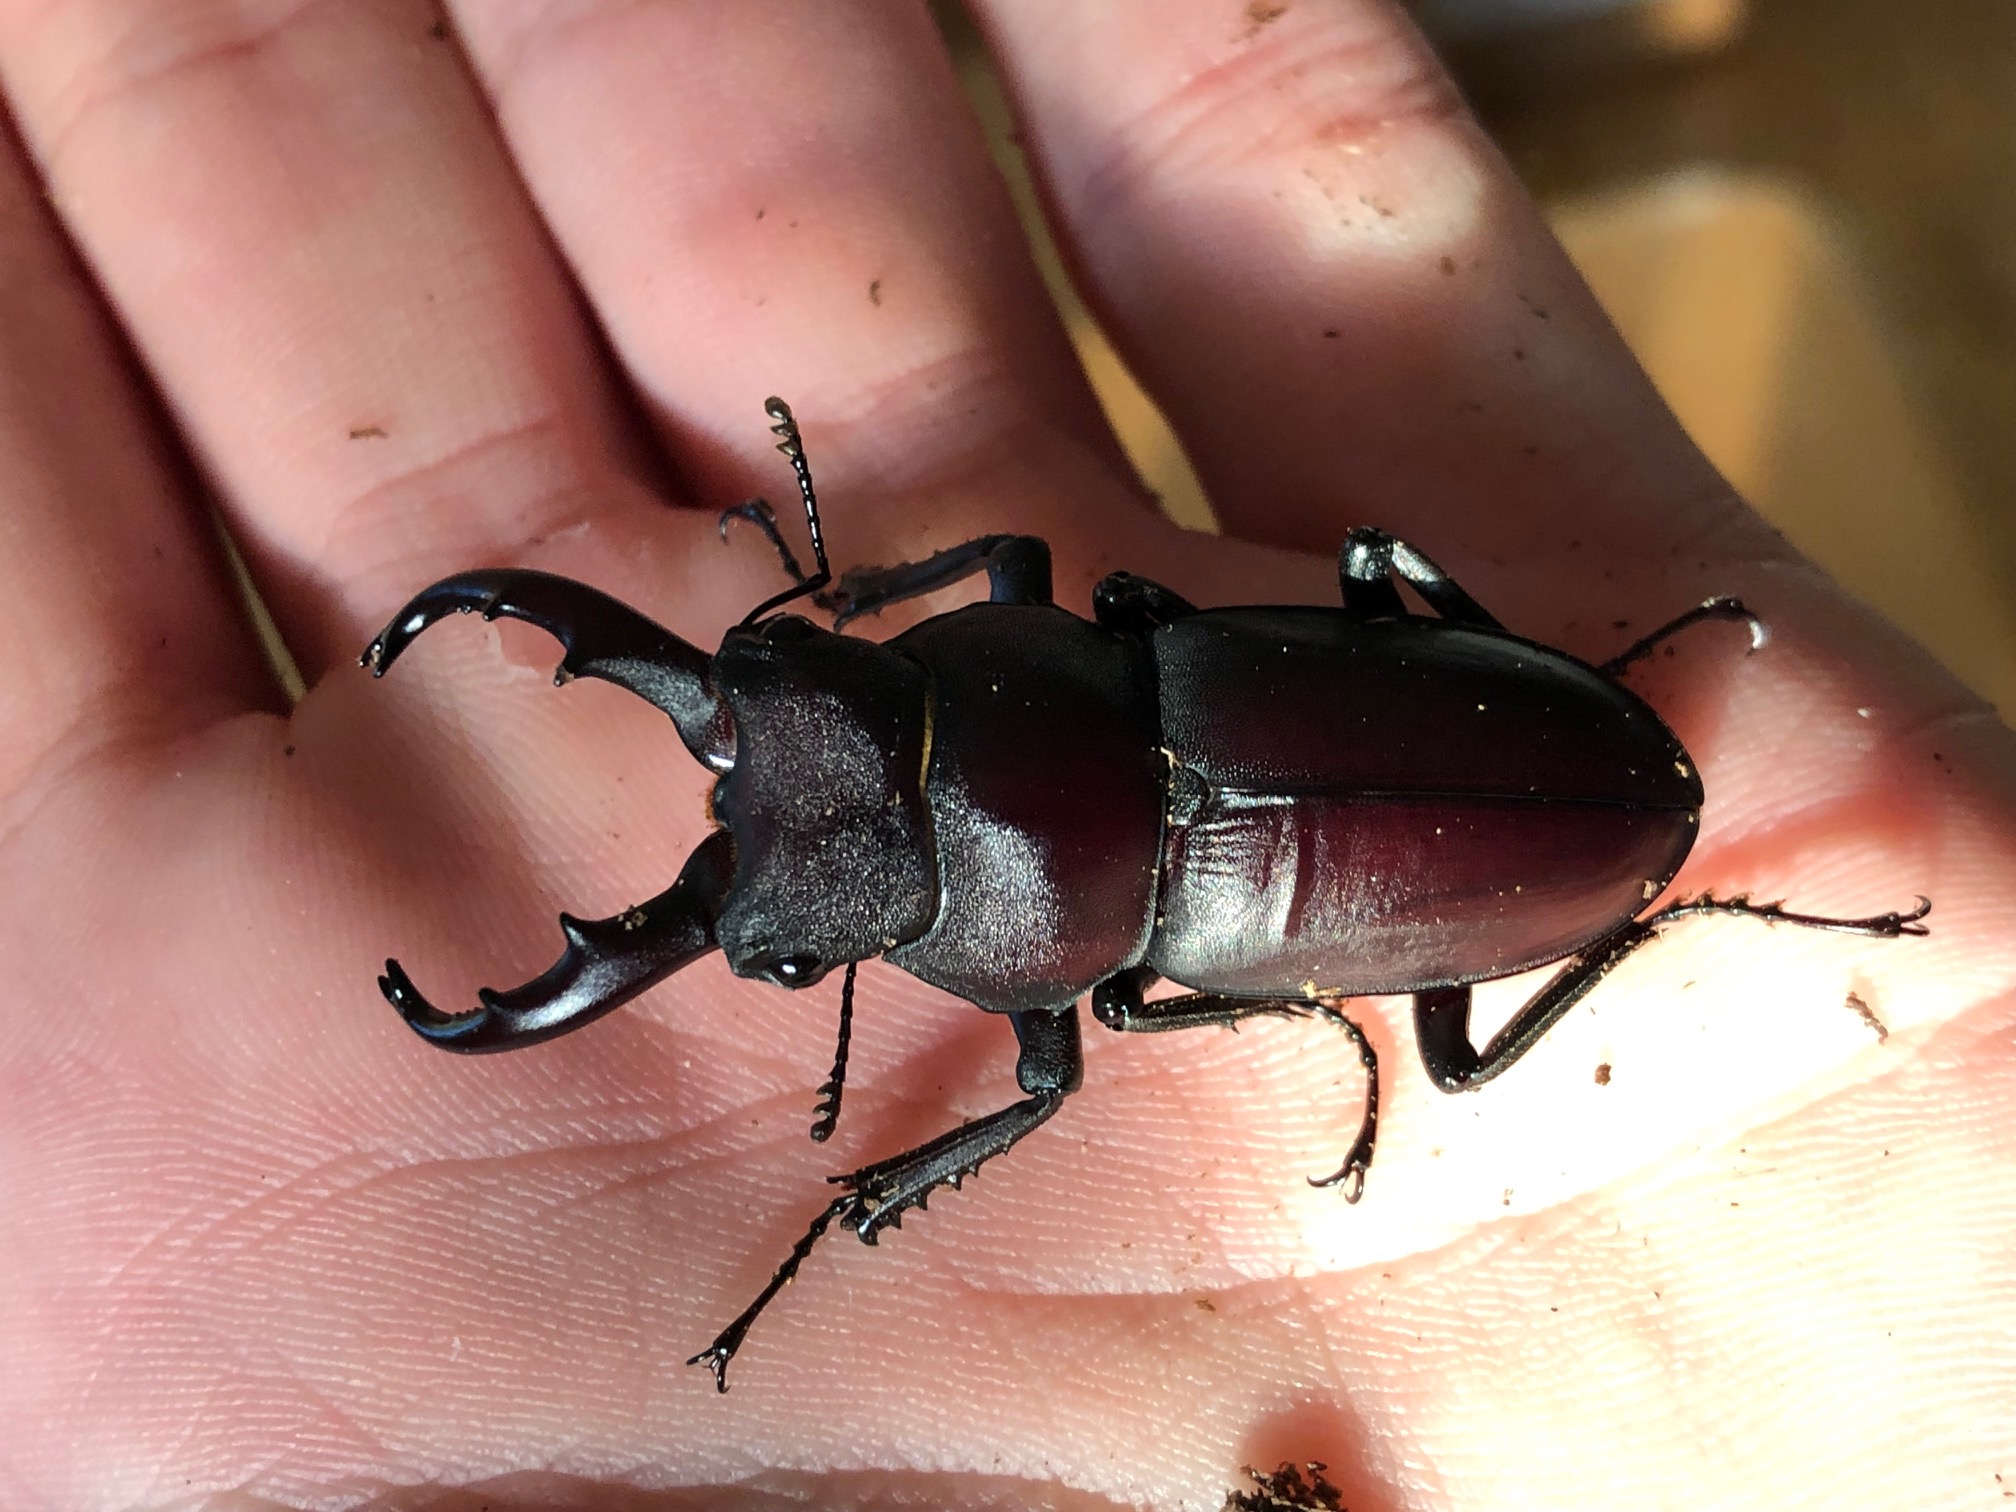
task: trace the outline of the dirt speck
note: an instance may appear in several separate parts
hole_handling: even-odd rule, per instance
[[[1610,1084],[1612,1075],[1612,1067],[1609,1062],[1598,1063],[1594,1070],[1594,1083],[1599,1086],[1606,1086]]]
[[[1864,999],[1857,992],[1849,991],[1845,999],[1845,1006],[1855,1013],[1876,1035],[1879,1043],[1886,1041],[1890,1034],[1887,1026]]]
[[[871,304],[880,308],[883,301],[881,293],[882,282],[879,278],[870,282],[868,286],[868,297]]]
[[[1281,18],[1290,7],[1284,0],[1249,0],[1244,13],[1248,24],[1242,34],[1242,40],[1251,40],[1263,29]]]
[[[1438,265],[1441,273],[1445,276],[1454,276],[1457,271],[1457,262],[1452,256],[1446,254],[1440,257]]]
[[[1284,1463],[1271,1473],[1263,1473],[1248,1467],[1245,1472],[1255,1485],[1253,1490],[1227,1492],[1223,1512],[1346,1512],[1339,1490],[1323,1476],[1328,1466],[1318,1461],[1311,1461],[1302,1466]]]
[[[388,433],[383,427],[375,424],[366,424],[351,427],[348,431],[348,438],[352,440],[373,439],[383,439],[387,437]]]
[[[449,26],[445,19],[437,19],[428,27],[428,34],[434,41],[447,41],[450,36]]]
[[[1194,1305],[1202,1312],[1215,1314],[1217,1310],[1215,1304],[1211,1299],[1204,1297],[1195,1298]]]

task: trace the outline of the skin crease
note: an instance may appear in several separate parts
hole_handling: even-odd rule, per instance
[[[416,0],[0,0],[0,77],[20,141],[0,161],[0,942],[0,1506],[54,1509],[498,1506],[1216,1507],[1242,1465],[1323,1459],[1351,1508],[1995,1506],[2016,1489],[2016,1087],[2011,740],[1986,709],[1817,575],[1732,497],[1682,438],[1397,10],[1367,1],[980,6],[1077,277],[1184,435],[1228,538],[1181,535],[1146,507],[1068,355],[926,16],[910,5],[484,0],[438,16]],[[553,643],[521,627],[442,626],[376,686],[353,658],[408,592],[463,566],[527,564],[589,579],[706,646],[779,580],[759,540],[716,540],[712,511],[756,491],[791,498],[759,407],[775,391],[801,416],[838,563],[903,560],[989,529],[1048,536],[1065,606],[1121,565],[1210,603],[1334,600],[1334,545],[1358,521],[1414,539],[1513,628],[1595,659],[1710,592],[1739,592],[1771,622],[1763,652],[1708,626],[1635,677],[1701,763],[1710,800],[1681,890],[1745,891],[1846,914],[1937,900],[1931,939],[1885,942],[1695,921],[1633,960],[1500,1083],[1455,1099],[1426,1085],[1402,1002],[1358,1004],[1388,1075],[1380,1152],[1359,1207],[1304,1185],[1349,1139],[1360,1091],[1349,1048],[1305,1024],[1126,1041],[1088,1025],[1086,1089],[1047,1128],[874,1250],[832,1239],[750,1337],[725,1398],[681,1363],[751,1296],[843,1171],[1013,1098],[1009,1030],[881,967],[864,968],[848,1105],[830,1147],[804,1139],[831,1048],[838,978],[800,997],[735,980],[713,959],[589,1030],[523,1054],[463,1061],[420,1046],[371,990],[388,953],[444,1004],[539,971],[559,948],[554,911],[600,916],[659,889],[704,831],[704,778],[656,713],[606,686],[549,687]],[[222,510],[312,688],[290,717],[259,665],[212,546],[204,501]]]

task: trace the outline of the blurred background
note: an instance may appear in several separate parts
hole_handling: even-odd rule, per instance
[[[1731,482],[1804,551],[1922,642],[2016,722],[2016,233],[2016,4],[2009,0],[1411,0],[1410,6],[1680,419]],[[1142,474],[1180,520],[1203,525],[1210,517],[1177,447],[1073,297],[1053,255],[1045,266],[1096,381]],[[949,3],[941,12],[1003,163],[1033,222],[1034,198],[1014,148],[1006,107],[963,16]]]

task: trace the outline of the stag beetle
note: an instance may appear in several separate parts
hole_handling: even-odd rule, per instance
[[[712,658],[595,588],[533,570],[472,570],[433,584],[400,610],[362,659],[381,676],[424,628],[454,611],[522,619],[551,632],[565,648],[555,681],[594,676],[627,688],[667,713],[689,752],[715,774],[712,831],[665,893],[608,920],[559,919],[567,948],[544,974],[455,1015],[436,1010],[390,960],[380,988],[410,1026],[434,1045],[469,1053],[519,1048],[581,1027],[717,947],[736,974],[799,990],[844,966],[838,1045],[811,1137],[831,1134],[844,1083],[856,963],[877,956],[1012,1023],[1022,1100],[848,1175],[753,1303],[690,1363],[711,1367],[718,1390],[750,1326],[836,1221],[867,1243],[1045,1123],[1082,1081],[1078,1001],[1111,1030],[1156,1033],[1276,1016],[1319,1019],[1348,1035],[1367,1075],[1362,1125],[1332,1183],[1355,1203],[1372,1157],[1378,1110],[1377,1060],[1362,1030],[1336,1006],[1350,996],[1411,994],[1421,1059],[1441,1090],[1472,1090],[1507,1070],[1609,971],[1683,915],[1724,914],[1870,936],[1922,935],[1929,907],[1850,920],[1705,895],[1650,908],[1691,850],[1704,793],[1690,757],[1656,713],[1615,678],[1679,629],[1709,618],[1759,622],[1734,598],[1706,601],[1597,666],[1510,633],[1420,551],[1378,529],[1353,529],[1340,551],[1341,607],[1197,608],[1165,586],[1122,572],[1098,583],[1089,622],[1053,604],[1049,546],[1034,536],[988,535],[911,564],[830,574],[809,467],[791,411],[774,397],[765,405],[801,492],[817,569],[806,575],[761,499],[724,513],[762,529],[794,581],[730,629]],[[877,644],[837,633],[847,622],[986,571],[990,596]],[[1472,984],[1559,961],[1562,969],[1479,1051],[1468,1030]],[[779,609],[804,597],[834,614],[833,631]],[[1394,580],[1408,583],[1433,613],[1409,613]],[[1159,978],[1189,990],[1149,1000]]]

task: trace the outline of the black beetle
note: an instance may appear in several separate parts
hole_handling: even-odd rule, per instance
[[[1007,1014],[1018,1038],[1021,1101],[850,1175],[752,1304],[700,1355],[719,1386],[750,1325],[836,1220],[867,1242],[1045,1122],[1081,1083],[1078,1000],[1112,1030],[1157,1033],[1271,1015],[1318,1017],[1350,1036],[1368,1076],[1363,1124],[1333,1183],[1356,1202],[1373,1153],[1379,1089],[1372,1047],[1335,1003],[1352,996],[1411,993],[1423,1064],[1443,1091],[1472,1089],[1505,1071],[1612,968],[1677,917],[1715,912],[1886,938],[1919,933],[1929,908],[1844,920],[1707,895],[1650,909],[1692,847],[1704,794],[1690,757],[1655,712],[1614,678],[1678,629],[1708,617],[1757,621],[1735,599],[1708,600],[1598,666],[1511,634],[1418,550],[1378,529],[1352,530],[1339,554],[1343,606],[1198,609],[1167,588],[1123,572],[1098,583],[1090,622],[1052,604],[1049,547],[1032,536],[988,535],[912,564],[830,575],[810,475],[791,411],[774,397],[766,405],[802,493],[818,570],[805,575],[760,499],[727,512],[764,530],[796,585],[757,606],[710,657],[597,589],[533,570],[470,571],[435,583],[402,609],[362,658],[380,676],[425,627],[453,611],[522,618],[554,634],[566,648],[555,682],[591,675],[625,687],[668,713],[688,750],[715,773],[714,830],[666,892],[612,919],[560,918],[567,950],[544,975],[452,1016],[431,1007],[392,960],[379,985],[407,1022],[433,1044],[467,1053],[517,1048],[581,1027],[718,946],[734,973],[800,989],[844,964],[839,1049],[811,1133],[831,1133],[844,1080],[856,963],[879,956],[985,1010]],[[927,620],[882,645],[837,634],[847,621],[984,570],[991,598]],[[1471,985],[1556,961],[1564,966],[1480,1052],[1468,1034]],[[833,632],[777,609],[804,596],[835,613]],[[1408,613],[1393,579],[1408,583],[1434,613]],[[1163,977],[1191,990],[1151,1002],[1144,991]]]

